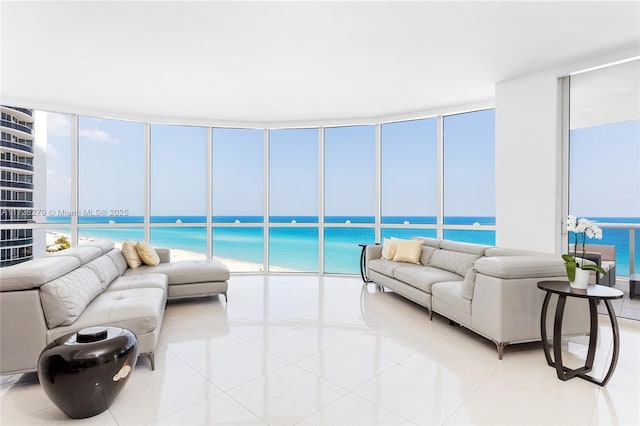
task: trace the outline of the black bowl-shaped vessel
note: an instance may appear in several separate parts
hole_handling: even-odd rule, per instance
[[[91,327],[61,337],[51,342],[41,353],[38,362],[38,376],[45,393],[55,405],[71,418],[84,418],[93,416],[103,412],[108,408],[128,380],[137,360],[138,346],[136,337],[130,330],[114,327]]]

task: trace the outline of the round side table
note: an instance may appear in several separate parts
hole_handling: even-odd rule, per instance
[[[619,332],[617,320],[609,300],[622,298],[624,293],[614,288],[598,285],[588,285],[587,289],[572,289],[567,281],[540,281],[536,286],[547,292],[542,306],[540,325],[542,342],[546,360],[549,366],[555,367],[559,379],[565,381],[576,376],[602,386],[606,385],[614,371],[617,363],[619,351]],[[571,369],[563,365],[562,360],[561,342],[562,334],[562,323],[565,305],[567,297],[575,297],[588,299],[590,315],[590,335],[587,355],[585,366],[575,369]],[[596,305],[598,300],[603,300],[607,309],[612,327],[613,333],[613,352],[608,370],[603,379],[599,380],[587,374],[593,367],[598,334],[598,314]],[[552,294],[558,294],[554,323],[553,347],[554,359],[551,358],[546,329],[546,321],[548,305]]]
[[[114,327],[90,327],[61,337],[51,342],[41,353],[38,362],[38,376],[45,393],[55,405],[71,418],[85,418],[99,414],[108,408],[128,380],[137,360],[138,350],[137,338],[130,330]]]

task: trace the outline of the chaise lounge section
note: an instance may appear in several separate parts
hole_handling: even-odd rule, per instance
[[[0,284],[0,375],[36,371],[39,354],[46,345],[60,336],[93,326],[114,326],[130,329],[138,339],[140,355],[148,357],[154,370],[154,354],[162,324],[165,306],[168,299],[221,294],[227,296],[229,269],[218,260],[170,262],[170,249],[156,249],[161,262],[156,266],[143,266],[133,269],[129,268],[121,250],[111,241],[102,240],[85,243],[69,249],[3,269]]]

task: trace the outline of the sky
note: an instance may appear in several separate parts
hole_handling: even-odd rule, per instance
[[[571,212],[583,216],[640,216],[640,123],[636,121],[571,131]],[[144,124],[140,123],[80,116],[79,121],[79,189],[80,211],[126,211],[129,216],[143,216],[144,209]],[[382,216],[432,216],[436,215],[437,155],[437,121],[433,118],[383,124],[381,132]],[[444,200],[445,216],[495,216],[494,141],[494,109],[444,117]],[[150,132],[150,175],[151,215],[206,215],[206,127],[152,125]],[[325,129],[324,166],[325,211],[328,216],[373,216],[375,212],[375,126],[348,126]],[[262,216],[264,212],[264,131],[259,129],[213,129],[213,216]],[[269,160],[270,216],[317,216],[319,203],[319,128],[269,130]],[[70,159],[71,121],[68,115],[48,113],[47,210],[70,209],[71,164]]]

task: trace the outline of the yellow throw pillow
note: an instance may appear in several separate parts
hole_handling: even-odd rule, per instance
[[[156,266],[160,263],[160,259],[157,253],[153,247],[147,243],[142,241],[137,243],[136,247],[137,253],[144,264],[151,266]]]
[[[419,264],[422,248],[422,242],[418,240],[398,240],[396,251],[392,261],[404,262],[408,263]]]
[[[394,238],[389,239],[385,238],[384,237],[383,243],[383,247],[381,256],[383,259],[392,260],[395,256],[398,239]]]
[[[138,253],[136,248],[137,242],[135,241],[125,241],[122,245],[122,254],[127,264],[130,268],[134,269],[142,265],[142,261]]]

